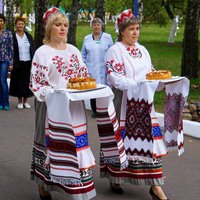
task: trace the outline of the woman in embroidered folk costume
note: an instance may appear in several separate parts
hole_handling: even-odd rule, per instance
[[[138,96],[137,87],[137,82],[139,81],[146,80],[145,75],[152,70],[152,66],[150,56],[146,48],[138,43],[138,39],[140,34],[140,22],[138,18],[133,15],[131,10],[125,10],[119,15],[118,19],[119,35],[118,42],[109,49],[106,56],[106,60],[108,83],[113,89],[115,96],[114,102],[118,118],[120,122],[120,131],[124,140],[124,145],[129,163],[128,167],[121,171],[118,164],[105,164],[101,163],[101,177],[106,177],[110,180],[112,192],[123,194],[123,190],[119,185],[123,183],[129,183],[138,185],[143,184],[151,186],[150,193],[155,199],[167,199],[161,187],[164,184],[162,170],[162,161],[160,157],[166,154],[166,150],[162,139],[162,135],[156,118],[150,118],[154,115],[153,110],[149,104],[145,101],[136,99],[128,100],[127,97],[127,92],[130,87],[134,88],[133,90]],[[145,90],[141,93],[145,95]],[[151,130],[151,122],[153,126]]]
[[[77,120],[73,121],[73,128],[57,122],[48,122],[48,128],[45,134],[46,113],[46,102],[45,98],[47,94],[52,92],[56,88],[66,88],[67,80],[72,77],[86,77],[88,73],[87,69],[77,48],[70,44],[66,43],[67,34],[69,25],[68,19],[66,17],[58,8],[54,7],[45,12],[44,17],[46,24],[44,43],[35,53],[32,63],[30,87],[36,98],[35,104],[36,116],[36,126],[34,140],[33,155],[31,172],[32,178],[38,182],[40,198],[43,199],[51,199],[50,192],[54,190],[66,192],[65,194],[74,199],[92,199],[96,194],[94,187],[93,179],[91,169],[95,164],[95,159],[88,145],[87,136],[86,124],[79,124],[79,119],[85,119],[85,114],[83,104],[81,101],[70,102],[70,111],[67,111]],[[53,139],[49,137],[50,126]],[[56,105],[54,110],[52,112],[59,115],[60,113],[56,112]],[[68,136],[64,135],[66,130],[69,134]],[[69,135],[73,132],[74,133],[73,138]],[[76,110],[80,110],[77,114]],[[54,151],[50,151],[52,147]],[[52,153],[54,157],[52,159]]]

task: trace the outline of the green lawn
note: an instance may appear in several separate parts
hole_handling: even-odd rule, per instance
[[[171,70],[173,75],[180,75],[181,71],[182,47],[182,43],[184,28],[183,26],[180,26],[175,39],[175,45],[171,46],[167,44],[170,28],[170,23],[168,26],[162,27],[152,24],[151,25],[147,24],[142,24],[141,33],[139,42],[147,48],[150,54],[152,59],[152,63],[156,69],[166,69]],[[77,43],[77,47],[81,50],[82,45],[84,37],[92,31],[91,27],[89,26],[89,22],[79,22],[78,24],[76,38]],[[164,92],[157,92],[156,95],[155,102],[156,110],[162,112],[163,110],[163,106]],[[113,40],[114,42],[118,34],[114,32],[114,24],[110,21],[106,26],[106,32],[112,35]],[[188,99],[189,103],[192,100],[200,100],[199,91],[190,89],[190,93]],[[200,84],[200,77],[199,79],[191,80],[191,84]],[[199,56],[200,58],[200,51]]]

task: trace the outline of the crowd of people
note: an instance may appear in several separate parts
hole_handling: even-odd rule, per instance
[[[56,89],[66,87],[66,82],[72,77],[84,77],[91,76],[95,78],[98,84],[105,84],[112,88],[114,95],[114,105],[120,132],[116,138],[123,138],[123,144],[127,157],[126,165],[122,168],[118,161],[111,163],[105,163],[100,157],[100,176],[109,180],[112,192],[122,195],[124,191],[121,185],[126,183],[140,185],[149,185],[150,188],[149,193],[154,200],[168,200],[161,187],[164,183],[162,165],[162,155],[167,154],[162,138],[154,144],[155,137],[154,132],[158,135],[162,135],[158,124],[155,128],[152,123],[148,124],[145,122],[155,119],[155,113],[152,105],[144,102],[139,102],[134,100],[128,101],[127,95],[127,91],[130,86],[137,89],[137,82],[145,80],[145,75],[153,70],[150,56],[146,48],[138,42],[141,24],[138,18],[134,16],[131,10],[126,10],[121,13],[117,19],[118,23],[119,35],[115,45],[110,34],[103,32],[103,22],[98,18],[94,18],[92,22],[92,33],[84,37],[81,53],[75,46],[67,43],[67,35],[69,27],[69,22],[67,17],[57,7],[52,7],[45,12],[43,18],[45,22],[45,36],[43,42],[44,44],[35,51],[33,39],[31,35],[25,31],[25,20],[22,18],[17,18],[15,22],[16,30],[13,34],[4,28],[5,22],[5,17],[0,13],[0,110],[9,110],[9,94],[18,98],[17,109],[32,108],[27,100],[34,95],[35,97],[34,105],[35,109],[35,128],[31,170],[31,178],[37,182],[40,198],[42,200],[52,200],[51,191],[61,191],[74,199],[81,200],[86,200],[95,197],[96,193],[91,169],[95,164],[95,159],[87,142],[80,149],[79,138],[84,131],[84,140],[87,141],[87,135],[86,126],[77,128],[80,120],[87,120],[84,111],[84,106],[82,101],[74,101],[70,103],[70,110],[66,111],[70,113],[76,121],[72,122],[74,128],[61,124],[59,128],[54,126],[53,122],[48,122],[46,97]],[[135,106],[143,109],[143,121],[140,120],[140,126],[135,127],[130,117],[131,109]],[[98,107],[95,97],[91,100],[91,106],[93,113],[93,117],[98,117]],[[65,145],[60,142],[66,132],[70,132],[68,141]],[[10,89],[8,88],[7,79],[8,70],[11,70],[11,76]],[[70,156],[57,160],[61,152],[67,153]],[[48,135],[58,132],[60,133],[53,139]],[[141,138],[142,143],[137,143],[138,138]],[[149,149],[145,152],[140,150]],[[51,112],[57,114],[53,109]],[[134,140],[137,144],[132,144]],[[53,153],[49,149],[54,149]]]

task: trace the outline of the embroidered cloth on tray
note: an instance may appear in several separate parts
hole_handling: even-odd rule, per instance
[[[165,112],[164,110],[165,122],[164,126],[165,132],[165,146],[163,142],[163,137],[159,127],[158,122],[154,108],[152,104],[153,102],[154,94],[156,90],[163,82],[161,81],[144,81],[140,83],[136,84],[129,84],[127,93],[128,101],[126,115],[125,131],[125,135],[124,139],[126,152],[129,156],[131,158],[143,156],[148,158],[159,157],[167,153],[166,148],[167,150],[178,149],[178,155],[180,155],[184,152],[183,141],[183,136],[182,115],[185,103],[186,102],[189,90],[189,80],[184,77],[180,77],[182,78],[174,82],[168,81],[170,82],[164,81],[166,97],[165,98]],[[122,118],[121,121],[125,121]]]
[[[53,91],[47,95],[45,100],[47,105],[48,125],[47,130],[49,130],[47,134],[48,142],[47,148],[49,149],[50,165],[50,175],[53,182],[68,184],[80,184],[80,173],[79,169],[82,169],[94,166],[95,164],[94,158],[89,147],[86,149],[76,150],[75,141],[75,137],[81,133],[86,132],[86,126],[87,124],[84,109],[82,105],[82,100],[88,99],[96,97],[97,99],[98,114],[97,119],[101,145],[101,154],[104,158],[105,163],[111,163],[117,160],[121,163],[122,168],[127,166],[127,161],[121,137],[119,133],[119,126],[115,114],[114,107],[112,102],[113,94],[110,88],[107,85],[104,89],[85,92],[71,93],[63,89]],[[109,131],[105,133],[104,127]],[[82,157],[82,159],[77,159],[78,157]],[[76,107],[71,105],[76,104]],[[112,146],[110,147],[111,142]]]
[[[127,106],[126,115],[126,120],[124,130],[125,131],[124,140],[126,152],[130,160],[138,160],[146,162],[153,162],[153,159],[167,153],[163,140],[162,134],[158,124],[153,105],[153,100],[154,94],[158,86],[159,81],[155,81],[151,82],[143,82],[135,84],[130,83],[127,92]],[[159,146],[159,148],[155,148],[155,145]]]
[[[186,77],[176,82],[172,82],[169,84],[165,84],[165,91],[166,95],[165,99],[164,118],[164,122],[165,136],[166,146],[168,150],[177,149],[178,147],[178,154],[180,155],[184,152],[184,148],[183,146],[184,142],[183,131],[183,118],[182,120],[184,106],[187,100],[187,97],[189,93],[189,81]]]
[[[127,167],[128,163],[122,138],[120,132],[119,126],[114,107],[113,102],[108,99],[104,98],[100,98],[96,100],[97,109],[96,107],[97,113],[97,121],[98,129],[100,140],[100,158],[103,163],[120,163],[120,168],[122,169],[126,167]]]

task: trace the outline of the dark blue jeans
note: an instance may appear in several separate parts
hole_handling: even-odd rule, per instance
[[[8,69],[9,63],[6,61],[0,61],[0,105],[5,106],[9,106],[9,102],[8,98],[9,100],[8,86],[7,81]]]

